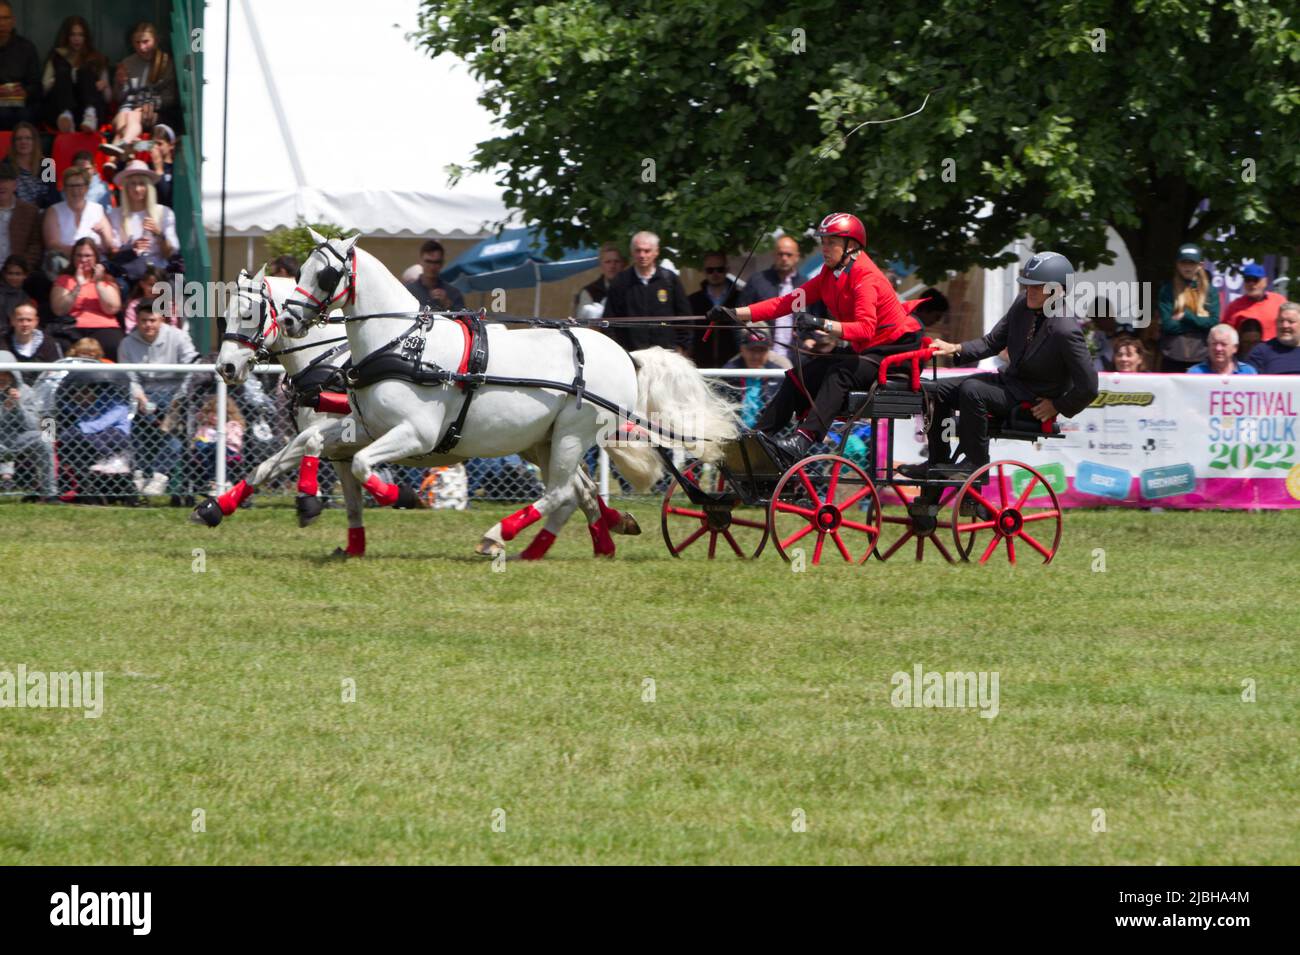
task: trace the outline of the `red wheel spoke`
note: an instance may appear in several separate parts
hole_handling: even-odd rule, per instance
[[[788,547],[815,529],[815,524],[809,523],[780,543],[782,549]]]
[[[1022,521],[1025,522],[1057,518],[1061,515],[1058,510],[1050,510],[1052,511],[1037,512],[1027,515],[1022,515]]]
[[[761,530],[765,528],[767,524],[764,523],[742,518],[733,517],[731,523],[736,526],[741,526]]]
[[[1027,483],[1020,496],[1013,506],[1017,510],[1022,509],[1025,503],[1029,498],[1032,490],[1039,480],[1037,474],[1032,474],[1031,480]]]
[[[833,464],[826,498],[826,502],[834,501],[836,488],[838,483],[839,475],[843,462],[837,461]]]
[[[685,539],[673,551],[674,554],[679,554],[687,547],[694,542],[706,532],[707,526],[701,526]]]
[[[838,531],[832,531],[831,536],[845,561],[849,563],[854,563],[854,561],[839,535]]]
[[[916,537],[916,551],[915,560],[919,562],[923,561],[923,553],[925,537],[918,534]]]
[[[959,524],[955,527],[958,532],[971,532],[991,528],[996,525],[996,521],[985,521],[968,524]]]
[[[880,559],[885,562],[904,545],[908,539],[914,536],[914,530],[910,529],[896,541],[882,554]]]
[[[814,549],[814,553],[812,563],[815,565],[819,564],[824,544],[825,536],[826,536],[825,532],[819,531],[817,542]]]
[[[883,516],[881,519],[883,523],[910,525],[911,523],[911,519],[907,517],[889,516]]]
[[[947,562],[952,563],[955,561],[939,539],[937,535],[931,533],[930,540],[943,556]]]
[[[670,514],[704,520],[706,516],[703,511],[696,511],[669,505],[666,510]]]
[[[723,530],[722,533],[724,537],[738,557],[739,555],[743,560],[746,556],[739,546],[729,530]]]
[[[815,507],[822,503],[815,490],[803,467],[799,467],[798,472],[799,477],[803,485]]]
[[[871,491],[870,485],[867,485],[857,491],[846,500],[842,504],[838,505],[841,511],[848,509]]]
[[[1006,538],[1006,545],[1009,563],[1013,565],[1017,562],[1016,561],[1014,542],[1014,537],[1010,536]]]
[[[846,520],[841,520],[841,526],[846,527],[866,533],[877,535],[881,532],[879,525],[870,525],[854,521]]]
[[[986,549],[980,559],[979,563],[983,564],[986,563],[988,559],[996,548],[999,542],[1002,538],[998,535],[994,535],[991,539]]]
[[[1050,559],[1052,555],[1033,537],[1021,529],[1017,535],[1037,551],[1045,558]]]
[[[967,492],[992,513],[997,513],[1002,509],[987,500],[974,486]]]
[[[1007,481],[1003,464],[999,464],[997,469],[998,471],[998,478],[999,492],[1002,508],[1006,507],[1009,495]]]
[[[810,519],[814,518],[816,514],[815,510],[801,507],[779,500],[774,503],[776,509],[782,512],[797,514]]]
[[[708,559],[714,559],[716,555],[716,547],[718,535],[718,531],[711,531],[708,549]]]

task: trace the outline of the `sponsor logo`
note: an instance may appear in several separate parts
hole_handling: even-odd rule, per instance
[[[1178,425],[1176,419],[1162,418],[1138,418],[1139,430],[1164,431],[1170,431],[1177,430]]]
[[[1127,498],[1131,482],[1131,473],[1127,470],[1089,461],[1080,462],[1074,481],[1075,491],[1116,500],[1123,500]]]
[[[1051,489],[1058,494],[1065,493],[1068,489],[1068,485],[1065,468],[1063,462],[1052,462],[1036,468]],[[1033,478],[1031,472],[1023,469],[1017,469],[1012,476],[1012,484],[1013,492],[1018,498],[1026,486]],[[1047,495],[1038,484],[1031,494],[1030,500]]]
[[[1286,485],[1288,493],[1296,500],[1300,500],[1300,462],[1291,468],[1286,479]]]
[[[1101,390],[1089,407],[1134,406],[1145,407],[1151,405],[1154,401],[1154,394],[1149,392],[1121,392],[1105,390]]]
[[[1192,493],[1196,487],[1196,480],[1193,468],[1189,463],[1145,469],[1140,474],[1140,486],[1142,496],[1147,499],[1158,499],[1183,494]]]

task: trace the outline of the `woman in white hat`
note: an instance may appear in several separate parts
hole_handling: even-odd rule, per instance
[[[133,160],[114,177],[114,183],[120,190],[120,205],[109,212],[109,219],[123,251],[133,251],[141,269],[149,265],[166,267],[168,260],[180,249],[173,210],[158,203],[155,185],[160,175],[142,160]],[[135,278],[140,276],[132,276],[127,266],[128,277]]]

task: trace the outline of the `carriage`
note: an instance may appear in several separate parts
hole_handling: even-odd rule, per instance
[[[1001,545],[1011,565],[1027,549],[1048,564],[1060,545],[1063,517],[1055,490],[1039,470],[1017,460],[993,460],[964,479],[911,479],[894,473],[894,422],[921,416],[929,426],[932,403],[922,386],[921,367],[929,360],[932,378],[939,374],[929,338],[920,350],[885,357],[871,390],[851,392],[836,422],[840,453],[817,453],[785,466],[765,435],[750,431],[728,445],[723,460],[713,466],[689,461],[680,468],[664,457],[676,480],[666,490],[661,507],[661,529],[669,552],[675,557],[702,552],[709,559],[725,556],[756,559],[770,542],[783,559],[820,564],[825,557],[861,564],[872,558],[885,562],[913,542],[916,560],[923,560],[927,543],[948,563],[974,559],[987,564]],[[1056,421],[1040,423],[1021,406],[1005,421],[990,421],[991,439],[1036,441],[1062,437]],[[871,426],[862,463],[847,455],[849,440],[865,425]]]

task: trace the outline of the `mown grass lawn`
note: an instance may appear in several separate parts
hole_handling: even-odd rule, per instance
[[[593,563],[586,530],[575,521],[544,562],[493,569],[469,550],[505,507],[457,513],[369,511],[370,554],[364,561],[330,562],[324,556],[344,539],[339,510],[303,531],[281,506],[242,511],[214,532],[185,523],[182,510],[70,508],[0,505],[0,670],[103,670],[106,706],[99,720],[56,709],[0,709],[0,864],[716,863],[721,864],[1294,864],[1300,862],[1296,567],[1300,566],[1300,514],[1071,513],[1056,563],[978,566],[901,561],[793,572],[771,552],[752,563],[667,558],[653,504],[636,505],[646,536],[620,540],[616,562]],[[927,671],[997,671],[999,712],[891,706],[891,676],[920,664]],[[1244,680],[1254,681],[1256,702],[1242,702]],[[355,681],[356,702],[343,702],[345,680]]]

